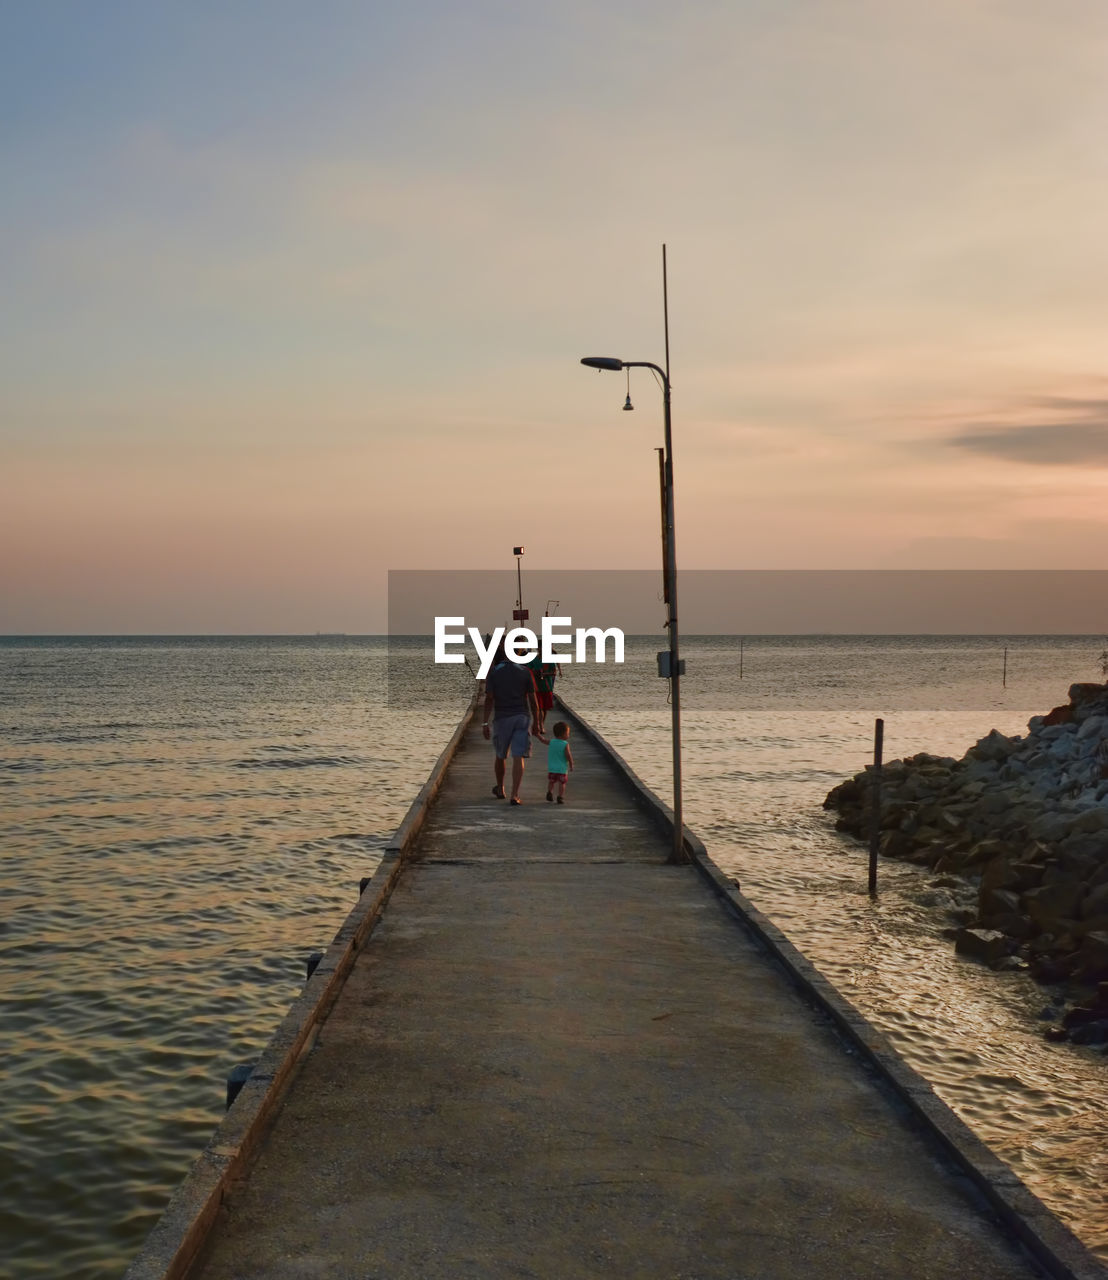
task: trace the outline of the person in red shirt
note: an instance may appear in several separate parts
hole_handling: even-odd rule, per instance
[[[542,734],[545,730],[546,713],[553,708],[553,692],[555,680],[560,671],[557,664],[543,662],[540,655],[536,655],[527,665],[535,681],[538,710],[538,733]]]

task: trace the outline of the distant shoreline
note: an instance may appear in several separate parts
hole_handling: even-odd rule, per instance
[[[433,633],[349,633],[343,632],[275,633],[138,633],[0,633],[0,644],[28,642],[72,643],[89,642],[167,642],[230,641],[238,642],[344,640],[356,642],[414,640],[433,642]],[[1062,640],[1078,640],[1103,645],[1107,630],[1094,632],[1007,633],[989,632],[880,632],[870,631],[848,632],[685,632],[682,641],[721,640],[769,641],[774,640],[900,640],[904,641],[955,640],[993,641],[997,643]],[[665,633],[660,629],[656,632],[627,632],[628,640],[656,640]]]

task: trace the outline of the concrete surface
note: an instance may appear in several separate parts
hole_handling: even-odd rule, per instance
[[[571,739],[577,763],[565,807],[545,803],[544,747],[524,780],[524,806],[492,798],[491,750],[481,738],[478,718],[464,740],[406,869],[292,1086],[250,1175],[226,1197],[198,1272],[205,1280],[523,1277],[876,1278],[989,1280],[1042,1274],[987,1214],[967,1180],[947,1165],[910,1117],[691,869],[665,865],[668,843],[585,735]]]

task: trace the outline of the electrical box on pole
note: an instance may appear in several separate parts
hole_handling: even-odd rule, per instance
[[[662,678],[671,678],[671,652],[667,650],[657,652],[658,675]],[[678,671],[679,675],[685,675],[685,661],[683,658],[678,660]]]

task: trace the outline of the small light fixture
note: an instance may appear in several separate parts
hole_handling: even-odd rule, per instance
[[[627,393],[623,410],[626,411],[632,411],[634,407],[631,401],[629,390],[629,380],[630,372],[628,367],[627,372]]]

